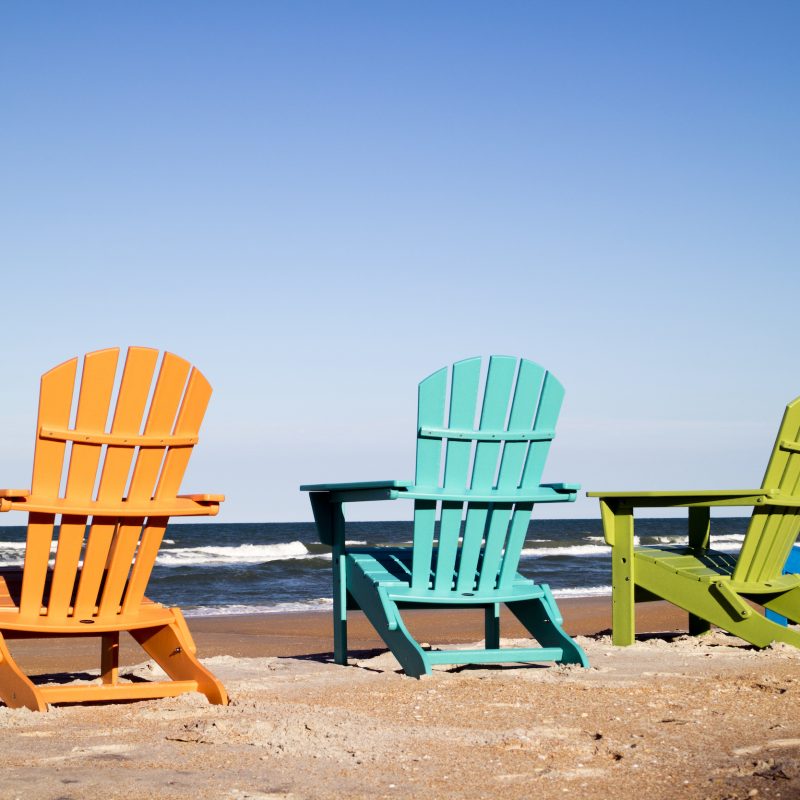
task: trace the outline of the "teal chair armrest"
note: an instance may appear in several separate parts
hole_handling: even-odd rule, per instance
[[[342,504],[346,502],[358,502],[388,500],[395,499],[408,487],[413,486],[411,482],[386,480],[378,481],[318,484],[305,484],[300,487],[300,491],[308,491],[319,538],[322,543],[337,548],[344,548],[345,537]]]

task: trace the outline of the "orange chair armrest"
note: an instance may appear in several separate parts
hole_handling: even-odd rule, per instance
[[[225,501],[225,495],[221,494],[187,494],[185,495],[178,495],[179,498],[192,500],[199,503],[220,503]]]
[[[12,510],[12,503],[16,501],[21,501],[30,496],[30,490],[8,489],[0,489],[0,512],[7,512]]]

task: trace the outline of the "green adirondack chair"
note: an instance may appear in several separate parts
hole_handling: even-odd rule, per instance
[[[534,503],[574,501],[579,485],[539,483],[563,397],[563,388],[553,375],[529,360],[493,355],[483,380],[481,358],[466,359],[434,373],[419,384],[416,476],[414,482],[382,481],[359,483],[304,485],[300,489],[309,492],[320,540],[333,547],[334,621],[334,659],[344,665],[347,658],[347,608],[361,608],[409,676],[429,674],[433,664],[554,662],[588,664],[585,654],[562,628],[562,619],[549,587],[519,575],[517,568]],[[413,546],[404,548],[347,548],[343,503],[401,498],[414,500]],[[424,651],[405,626],[401,612],[407,608],[484,608],[486,649]],[[504,602],[538,642],[540,647],[500,648],[499,609]]]
[[[785,627],[759,613],[748,600],[800,623],[800,574],[783,574],[783,567],[800,530],[800,397],[787,405],[761,489],[701,491],[651,492],[587,492],[589,496],[599,498],[606,542],[612,547],[612,620],[614,645],[630,645],[635,636],[635,602],[664,599],[689,612],[689,631],[695,635],[707,631],[711,623],[761,648],[776,640],[800,647],[800,632]],[[686,546],[634,547],[634,508],[688,507],[688,540]],[[753,506],[753,514],[739,555],[715,551],[710,546],[710,508],[719,506]]]

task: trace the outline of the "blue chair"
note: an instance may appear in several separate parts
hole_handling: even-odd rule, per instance
[[[790,552],[783,570],[783,574],[795,574],[800,573],[800,545],[795,545]],[[771,610],[767,609],[766,614],[767,619],[787,627],[788,622],[787,618]]]

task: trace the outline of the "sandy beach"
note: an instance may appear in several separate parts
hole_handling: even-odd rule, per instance
[[[127,704],[57,707],[43,714],[0,707],[0,745],[4,754],[0,797],[75,800],[86,798],[335,798],[477,797],[481,798],[576,797],[722,798],[800,797],[800,652],[783,645],[758,651],[719,631],[699,640],[668,632],[640,640],[631,648],[612,648],[608,634],[609,598],[563,601],[564,618],[590,657],[592,668],[523,666],[441,668],[423,681],[405,677],[360,615],[353,615],[351,667],[332,665],[329,615],[322,613],[189,619],[202,657],[227,685],[232,701],[229,707],[211,706],[199,695]],[[90,640],[69,648],[61,641],[11,644],[24,668],[57,681],[89,679],[95,651]],[[431,643],[480,639],[478,616],[417,613],[412,618],[416,633]],[[663,603],[642,606],[639,627],[667,632],[683,627],[684,615]],[[123,650],[123,659],[139,677],[154,674],[132,646]],[[510,623],[505,630],[512,639],[520,632]]]

